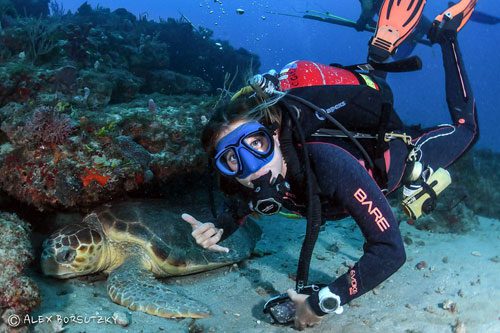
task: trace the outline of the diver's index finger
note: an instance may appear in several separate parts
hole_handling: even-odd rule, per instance
[[[199,221],[197,219],[190,215],[185,213],[184,212],[181,216],[182,219],[190,224],[191,224],[192,227],[195,228],[203,224]]]

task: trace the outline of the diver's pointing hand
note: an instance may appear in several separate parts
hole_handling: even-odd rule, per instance
[[[185,213],[181,215],[182,219],[189,223],[193,228],[193,230],[197,228],[198,226],[202,225],[202,222],[198,221],[197,219],[192,216],[188,214]]]
[[[216,228],[213,223],[202,223],[192,216],[185,213],[181,215],[183,220],[187,222],[191,225],[193,230],[192,235],[195,239],[197,243],[204,248],[213,251],[229,253],[229,249],[216,244],[221,240],[223,229]]]

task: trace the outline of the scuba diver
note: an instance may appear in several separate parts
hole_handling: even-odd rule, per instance
[[[462,0],[436,17],[429,32],[429,39],[441,47],[445,76],[446,96],[452,124],[425,129],[405,126],[392,108],[393,100],[390,88],[383,79],[336,65],[328,66],[306,61],[293,61],[279,73],[272,72],[254,76],[249,85],[236,93],[229,103],[217,109],[202,132],[202,143],[220,177],[219,184],[228,201],[214,223],[202,222],[187,213],[181,217],[193,227],[192,235],[200,246],[215,251],[230,251],[218,244],[238,228],[249,214],[269,215],[284,211],[293,212],[307,218],[306,236],[303,242],[297,269],[296,287],[268,301],[264,309],[278,323],[293,323],[299,330],[319,323],[326,314],[342,313],[343,305],[371,290],[387,279],[405,263],[406,256],[398,223],[385,196],[400,187],[404,188],[402,206],[411,219],[432,212],[438,195],[452,182],[447,167],[463,155],[479,139],[475,102],[457,41],[457,34],[470,17],[477,0]],[[326,221],[351,215],[365,238],[362,256],[347,272],[326,285],[307,284],[310,259],[321,225]],[[369,51],[371,59],[388,58],[403,41],[379,30],[375,35]],[[389,24],[399,29],[398,36],[408,36],[415,27],[422,9],[410,12],[396,11],[397,15],[386,15]],[[402,5],[409,7],[413,0],[401,0]],[[406,26],[399,24],[411,20]],[[381,40],[387,40],[389,47]]]

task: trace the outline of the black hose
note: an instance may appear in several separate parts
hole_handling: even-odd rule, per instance
[[[296,289],[299,294],[303,287],[307,285],[309,272],[310,263],[315,245],[318,237],[322,221],[321,214],[321,204],[319,196],[319,188],[311,169],[308,151],[305,140],[304,132],[292,110],[287,108],[288,113],[294,123],[300,141],[302,145],[304,162],[308,200],[307,201],[307,221],[306,234],[302,246],[297,269],[296,284]]]
[[[287,123],[292,119],[286,118],[287,115],[294,111],[290,109],[288,104],[284,103],[281,105],[287,112],[283,114],[283,126],[281,127],[280,138],[280,146],[287,165],[287,174],[289,174],[291,179],[295,186],[301,186],[305,184],[304,179],[304,174],[294,146],[293,141],[292,125]]]
[[[375,169],[374,164],[372,160],[366,151],[362,146],[357,139],[353,137],[352,133],[348,130],[339,122],[333,117],[329,114],[323,109],[308,101],[298,96],[291,94],[286,94],[284,98],[289,98],[297,101],[309,107],[318,112],[325,117],[342,131],[356,146],[361,152],[363,156],[368,163],[370,169]],[[296,126],[299,127],[301,126]]]

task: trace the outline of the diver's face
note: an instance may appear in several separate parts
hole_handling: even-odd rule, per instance
[[[271,137],[274,143],[274,153],[272,159],[258,170],[243,178],[235,177],[237,181],[246,187],[250,188],[254,188],[252,181],[266,174],[270,171],[272,172],[271,180],[281,174],[285,178],[286,171],[286,167],[280,147],[278,136],[278,134],[275,134]],[[246,137],[244,140],[246,145],[250,146],[253,150],[264,152],[268,150],[270,145],[268,139],[259,134]],[[217,140],[216,145],[225,137],[233,131],[249,121],[244,120],[240,120],[232,123],[221,131]],[[229,153],[224,156],[226,164],[232,171],[237,171],[238,167],[238,162],[234,153]]]

